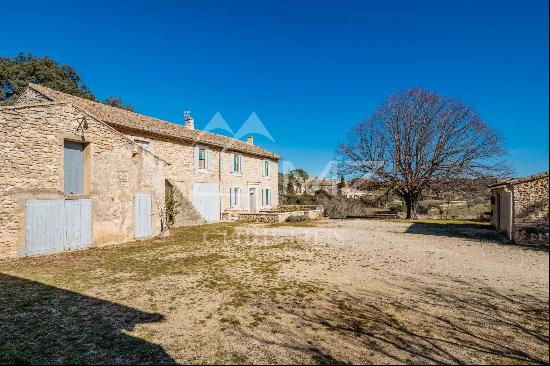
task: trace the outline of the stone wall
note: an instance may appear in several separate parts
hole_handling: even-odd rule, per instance
[[[165,162],[154,155],[142,149],[122,134],[71,105],[60,103],[0,108],[0,208],[0,257],[24,256],[26,239],[25,206],[27,199],[56,199],[72,197],[92,199],[92,242],[94,246],[133,240],[134,236],[134,193],[139,192],[151,193],[153,200],[153,235],[160,232],[160,220],[164,205]],[[84,195],[65,195],[63,186],[64,140],[86,143]],[[77,132],[77,127],[84,116],[89,124],[83,136]]]
[[[548,245],[549,241],[549,179],[547,174],[547,176],[519,183],[513,185],[514,193],[514,219],[513,238],[515,242],[519,243]]]
[[[194,223],[202,218],[195,219],[196,213],[190,204],[192,200],[193,182],[215,182],[220,184],[221,204],[221,211],[249,212],[248,190],[254,186],[257,191],[257,202],[256,207],[260,209],[278,206],[278,164],[276,160],[270,160],[270,169],[271,173],[269,177],[262,177],[262,165],[265,159],[257,156],[240,153],[245,158],[243,174],[235,174],[230,172],[230,151],[224,151],[220,148],[205,146],[211,150],[211,170],[198,171],[194,165],[194,153],[193,142],[179,139],[171,138],[118,127],[117,129],[133,140],[140,140],[149,142],[148,148],[152,153],[167,161],[169,164],[166,168],[166,175],[170,182],[179,193],[184,202],[181,212],[176,222],[176,226]],[[243,193],[242,205],[234,208],[230,207],[229,191],[233,187],[240,187]],[[262,206],[261,191],[265,188],[272,188],[272,206]]]
[[[324,209],[323,206],[315,206],[308,206],[296,207],[295,205],[293,210],[284,209],[280,211],[278,210],[267,210],[256,213],[242,213],[238,215],[239,220],[247,222],[266,223],[280,223],[292,216],[306,216],[310,219],[318,219],[322,218]],[[291,206],[285,207],[290,208]]]

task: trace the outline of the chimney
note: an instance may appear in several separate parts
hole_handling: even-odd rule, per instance
[[[189,129],[194,129],[194,119],[191,117],[190,112],[191,111],[188,110],[184,111],[185,121],[185,127]]]
[[[254,140],[253,136],[248,136],[247,139],[247,144],[254,145]]]

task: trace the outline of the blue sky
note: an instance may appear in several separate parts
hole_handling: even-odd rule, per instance
[[[257,136],[256,143],[274,150],[296,166],[317,175],[333,157],[334,149],[353,125],[366,118],[392,93],[413,86],[419,86],[458,98],[475,107],[490,125],[501,133],[518,176],[548,170],[548,1],[541,1],[357,1],[236,1],[158,2],[86,2],[24,1],[21,6],[12,1],[2,5],[4,34],[0,39],[0,55],[13,56],[22,51],[48,56],[74,67],[98,98],[114,95],[135,106],[138,112],[176,122],[182,122],[184,107],[190,107],[198,128],[203,128],[218,111],[236,132],[251,113],[255,112],[276,141]]]

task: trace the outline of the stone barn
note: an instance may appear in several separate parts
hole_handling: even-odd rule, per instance
[[[137,238],[153,236],[161,232],[161,221],[165,197],[165,162],[130,139],[77,106],[66,102],[51,102],[0,108],[0,257],[10,257],[41,254],[127,241]]]
[[[495,228],[509,239],[519,244],[531,244],[548,246],[549,240],[549,173],[545,172],[531,176],[501,181],[489,186],[491,191],[492,223]]]

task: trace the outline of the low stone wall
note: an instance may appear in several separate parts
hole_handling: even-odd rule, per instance
[[[298,208],[305,208],[305,209],[289,211],[279,211],[280,205],[278,208],[271,210],[264,210],[257,213],[239,213],[239,220],[248,222],[267,223],[280,223],[285,221],[288,217],[293,216],[300,216],[304,215],[311,219],[317,219],[323,217],[323,206],[292,206]]]
[[[304,211],[308,211],[323,210],[323,206],[321,205],[279,205],[278,207],[271,211],[282,212],[289,212]]]

